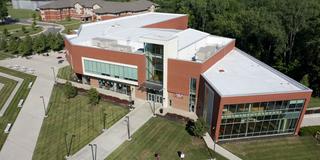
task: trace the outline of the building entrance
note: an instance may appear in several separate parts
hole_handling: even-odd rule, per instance
[[[147,93],[147,100],[150,101],[158,103],[161,103],[162,105],[162,98],[163,100],[162,95],[151,93]]]

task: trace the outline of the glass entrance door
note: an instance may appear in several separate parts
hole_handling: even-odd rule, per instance
[[[147,100],[150,101],[158,103],[161,103],[162,105],[162,95],[155,94],[151,93],[147,93],[148,95],[147,96]]]

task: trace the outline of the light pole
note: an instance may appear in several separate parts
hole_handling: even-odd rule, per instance
[[[42,96],[39,97],[41,98],[43,102],[44,112],[44,116],[46,119],[47,115],[47,107],[45,105],[44,97]]]
[[[65,141],[67,153],[66,158],[66,160],[69,156],[70,158],[72,143],[75,136],[74,134],[71,135],[71,139],[69,144],[68,142],[68,138],[67,140],[68,136],[68,133],[65,133]]]
[[[89,144],[90,148],[91,146],[92,156],[92,160],[96,160],[97,152],[97,144]]]
[[[102,129],[103,133],[106,129],[106,125],[107,121],[106,123],[107,119],[107,114],[105,113],[103,113],[103,131]]]
[[[127,129],[128,141],[132,140],[131,139],[130,128],[130,121],[129,116],[126,116],[126,120],[125,120],[127,123]]]
[[[55,67],[51,67],[51,68],[53,72],[53,76],[55,84],[56,84],[55,69],[53,68]]]
[[[216,134],[214,134],[213,139],[214,143],[214,151],[215,153],[215,148],[216,144],[215,139],[215,135]],[[214,130],[214,132],[215,133],[215,129],[215,127],[211,128]]]

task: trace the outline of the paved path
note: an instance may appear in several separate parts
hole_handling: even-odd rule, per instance
[[[23,79],[10,75],[6,74],[0,72],[0,76],[10,79],[11,79],[18,82],[14,89],[3,106],[0,111],[0,117],[2,117],[9,106],[14,97],[19,89],[23,82]]]
[[[301,127],[312,126],[320,126],[320,113],[315,113],[317,114],[306,114],[305,113],[304,118],[302,122]]]
[[[102,160],[104,159],[108,156],[124,142],[128,139],[127,128],[127,124],[125,121],[126,117],[124,117],[102,134],[93,140],[90,144],[97,144],[97,160]],[[135,133],[140,127],[141,127],[151,118],[153,114],[149,104],[146,102],[142,102],[136,101],[135,106],[136,104],[136,108],[131,112],[127,115],[130,117],[130,126],[131,134]],[[92,154],[90,146],[87,145],[67,160],[88,160],[92,159]]]
[[[16,64],[25,66],[29,68],[34,68],[37,78],[30,91],[29,95],[25,101],[24,105],[19,114],[0,152],[0,160],[31,160],[33,154],[44,117],[44,112],[42,100],[41,101],[40,96],[44,97],[46,106],[47,106],[53,87],[54,83],[53,78],[53,74],[51,68],[53,66],[56,70],[56,74],[58,68],[63,66],[67,64],[58,64],[56,58],[57,55],[47,57],[36,55],[31,59],[19,58],[11,59],[0,61],[0,65],[3,66],[13,65]]]
[[[241,160],[240,158],[230,152],[219,145],[217,143],[214,147],[214,142],[208,133],[205,133],[207,134],[203,137],[205,142],[210,149],[215,150],[215,152],[216,152],[221,155],[228,159],[233,160]]]
[[[4,84],[0,83],[0,92],[2,88],[3,88]]]

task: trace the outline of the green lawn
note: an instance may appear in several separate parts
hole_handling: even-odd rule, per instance
[[[309,108],[314,107],[320,107],[320,97],[311,97],[311,99],[308,107],[311,107]]]
[[[123,144],[106,159],[109,160],[136,160],[155,159],[154,156],[155,153],[159,153],[161,159],[166,160],[179,160],[177,151],[183,151],[185,154],[187,160],[206,160],[210,158],[210,154],[214,157],[214,153],[207,148],[203,140],[190,136],[185,129],[185,124],[180,123],[169,120],[162,118],[153,118],[135,133],[132,138],[133,138],[130,142],[126,142]],[[216,155],[218,160],[225,159],[219,155]]]
[[[26,26],[26,27],[29,25],[14,24],[1,24],[0,27],[0,31],[2,35],[3,30],[6,28],[8,31],[21,30],[22,26]]]
[[[32,15],[35,14],[36,14],[38,19],[39,15],[39,12],[33,10],[23,9],[13,9],[12,6],[8,6],[8,13],[12,18],[19,19],[25,19],[32,18]]]
[[[55,22],[62,25],[65,27],[65,30],[62,32],[67,33],[69,29],[72,33],[72,31],[78,29],[82,23],[81,21],[72,19],[73,20],[68,21],[66,20]]]
[[[243,159],[254,160],[319,160],[320,156],[320,145],[316,145],[316,140],[310,136],[298,137],[279,137],[269,138],[257,140],[250,140],[239,142],[232,142],[221,145],[238,156]]]
[[[97,106],[92,106],[88,104],[88,97],[82,93],[82,94],[75,97],[69,100],[65,98],[62,86],[60,85],[54,87],[49,106],[49,116],[44,120],[33,157],[34,160],[62,160],[66,154],[65,133],[72,134],[76,136],[73,142],[72,149],[72,153],[74,153],[86,145],[96,137],[102,133],[103,123],[103,112],[107,113],[107,126],[109,127],[119,120],[121,118],[128,113],[128,109],[102,100]]]
[[[57,77],[63,79],[68,80],[72,80],[73,72],[71,66],[66,66],[64,67],[59,69]]]
[[[0,51],[0,60],[2,60],[8,58],[12,58],[15,56],[7,52]]]
[[[21,98],[22,99],[26,99],[29,93],[30,89],[28,89],[28,86],[30,82],[34,82],[36,78],[36,77],[31,75],[20,72],[2,67],[0,67],[0,72],[2,72],[8,74],[24,79],[24,80],[16,95],[15,96],[7,109],[3,117],[0,117],[0,148],[2,148],[2,146],[4,143],[6,139],[8,134],[6,134],[3,132],[8,122],[9,123],[14,123],[15,120],[20,110],[17,106]]]
[[[0,76],[0,83],[5,85],[3,87],[0,91],[0,98],[1,96],[0,103],[0,109],[1,109],[11,94],[12,90],[13,91],[17,84],[17,81],[14,81],[14,80],[3,77]]]

